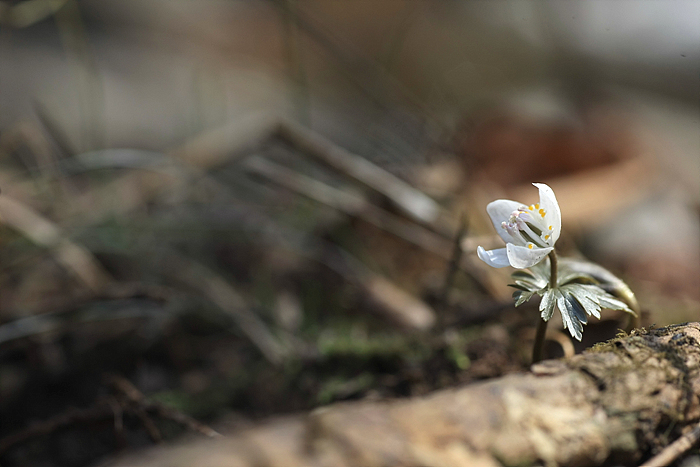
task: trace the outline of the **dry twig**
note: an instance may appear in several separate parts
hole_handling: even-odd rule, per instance
[[[57,261],[70,271],[90,289],[96,293],[104,289],[112,280],[110,275],[86,248],[69,240],[59,227],[26,205],[4,194],[0,199],[0,221],[21,233],[38,245],[51,249]]]
[[[163,419],[168,419],[211,438],[218,438],[223,436],[211,428],[176,410],[156,402],[149,402],[142,393],[125,378],[117,375],[105,375],[105,382],[114,390],[114,395],[96,402],[94,406],[84,409],[71,408],[60,414],[16,432],[0,439],[0,455],[17,445],[52,433],[78,425],[98,423],[114,418],[114,428],[117,435],[123,430],[123,415],[127,414],[139,418],[144,428],[154,442],[160,442],[162,438],[158,429],[150,415],[155,415]]]
[[[170,153],[177,159],[201,168],[212,168],[223,163],[232,161],[236,155],[240,156],[272,137],[278,137],[301,153],[310,156],[342,174],[383,195],[403,211],[414,219],[424,223],[431,224],[438,220],[441,210],[438,204],[426,195],[370,161],[335,144],[315,132],[285,118],[272,114],[255,114],[243,121],[237,121],[225,126],[204,133]]]
[[[334,187],[258,156],[254,156],[242,162],[248,170],[259,175],[263,176],[284,187],[351,216],[359,218],[379,228],[397,236],[445,259],[450,257],[450,246],[447,240],[422,226],[405,220],[370,203],[363,197],[356,193]]]
[[[208,437],[217,438],[222,436],[218,432],[187,415],[172,408],[156,402],[148,402],[143,394],[128,380],[120,375],[105,375],[106,381],[118,392],[124,395],[133,404],[141,408],[144,413],[153,412],[162,418],[169,419],[187,427]]]
[[[429,197],[363,157],[352,153],[334,144],[320,135],[293,122],[288,120],[281,119],[274,134],[279,137],[301,152],[313,157],[340,172],[345,174],[388,198],[406,213],[418,221],[431,224],[437,220],[440,213],[440,206]]]
[[[700,423],[692,429],[662,450],[662,451],[651,459],[640,466],[641,467],[664,467],[669,465],[684,454],[700,441]]]
[[[168,275],[194,288],[231,316],[242,331],[270,362],[277,365],[283,362],[288,355],[288,351],[270,331],[263,321],[253,312],[240,294],[225,280],[219,275],[202,264],[196,261],[172,252],[165,259],[164,271]]]
[[[449,302],[449,295],[454,283],[455,276],[459,269],[463,253],[464,252],[461,246],[464,238],[467,234],[468,226],[468,219],[464,214],[460,220],[460,224],[454,239],[454,243],[447,271],[441,296],[441,302],[446,306]]]

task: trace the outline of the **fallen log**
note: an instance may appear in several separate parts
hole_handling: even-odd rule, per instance
[[[482,467],[537,465],[560,466],[636,465],[658,452],[682,435],[694,431],[700,421],[700,323],[688,323],[658,329],[638,331],[595,346],[583,354],[564,360],[549,360],[533,366],[528,374],[515,374],[485,382],[437,392],[427,397],[383,402],[365,401],[339,404],[319,409],[309,414],[274,420],[260,426],[233,433],[220,440],[201,440],[178,446],[164,446],[114,461],[113,466],[181,466],[290,467],[471,466]]]

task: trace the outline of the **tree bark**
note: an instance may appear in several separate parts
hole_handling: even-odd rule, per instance
[[[172,466],[301,467],[468,466],[485,467],[534,465],[563,466],[634,465],[649,457],[700,422],[700,323],[688,323],[647,331],[641,331],[606,342],[568,360],[551,360],[534,365],[528,374],[515,374],[485,382],[437,392],[427,397],[383,402],[365,401],[339,404],[319,409],[309,414],[274,420],[260,426],[231,434],[224,439],[213,441],[201,440],[178,446],[166,446],[115,462],[117,466]]]

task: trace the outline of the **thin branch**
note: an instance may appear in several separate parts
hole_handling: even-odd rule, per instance
[[[153,412],[162,418],[169,419],[211,438],[218,438],[223,436],[221,434],[191,417],[171,407],[169,407],[157,402],[148,402],[143,394],[128,380],[120,375],[108,374],[105,379],[116,391],[122,394],[132,403],[138,407],[143,414]],[[155,439],[151,434],[153,441],[158,443],[159,439]],[[151,430],[146,427],[150,435]],[[154,424],[153,427],[157,431]],[[158,433],[157,437],[161,436]]]
[[[164,260],[164,273],[192,287],[201,293],[213,303],[231,316],[241,330],[271,363],[277,365],[283,362],[288,355],[288,351],[272,333],[261,319],[251,311],[249,306],[240,294],[227,281],[214,271],[192,259],[170,252]]]
[[[692,429],[662,450],[661,452],[639,467],[664,467],[669,465],[696,445],[700,439],[700,423]]]
[[[58,226],[28,206],[4,194],[0,199],[1,222],[18,231],[38,245],[50,249],[58,262],[65,268],[70,271],[93,292],[98,293],[113,281],[109,273],[104,269],[99,261],[84,247],[69,240]]]
[[[454,239],[454,243],[451,257],[450,259],[441,297],[441,302],[445,305],[449,303],[449,295],[454,283],[455,277],[460,268],[461,259],[463,255],[464,251],[461,246],[464,238],[467,234],[468,228],[468,219],[466,215],[462,215],[460,219],[460,224]]]
[[[361,156],[352,153],[310,130],[289,120],[281,119],[276,129],[275,134],[293,147],[382,194],[388,198],[408,215],[421,222],[432,224],[437,220],[441,210],[438,204],[428,196]]]
[[[115,433],[118,437],[123,429],[123,415],[127,414],[139,418],[151,438],[155,442],[160,442],[162,437],[151,415],[155,415],[161,418],[173,421],[211,438],[223,437],[218,432],[187,415],[157,402],[150,402],[132,383],[122,376],[114,375],[105,375],[105,381],[112,389],[115,395],[96,402],[94,406],[84,409],[70,408],[64,412],[48,419],[18,431],[0,439],[0,455],[17,445],[65,429],[82,424],[98,423],[113,419]]]
[[[65,412],[0,439],[0,454],[2,454],[15,445],[25,442],[31,439],[47,435],[60,430],[74,425],[98,422],[112,418],[116,415],[112,407],[108,404],[101,404],[96,406],[85,409],[80,409],[70,408]]]
[[[384,210],[370,203],[362,196],[354,192],[334,187],[258,156],[253,156],[242,162],[247,170],[270,180],[283,187],[347,214],[362,219],[379,228],[397,236],[445,259],[450,259],[450,246],[448,241],[441,236],[423,227]]]

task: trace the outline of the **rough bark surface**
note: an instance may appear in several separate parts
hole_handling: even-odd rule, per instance
[[[427,397],[386,402],[359,402],[334,405],[304,415],[275,420],[261,426],[234,433],[219,441],[203,440],[177,446],[165,446],[114,462],[119,466],[215,466],[256,467],[433,466],[438,467],[461,466],[491,467],[539,464],[564,466],[633,465],[657,451],[700,421],[700,323],[688,323],[654,330],[638,332],[596,346],[585,353],[567,360],[549,361],[534,365],[530,373],[512,375],[486,382],[438,392]]]

